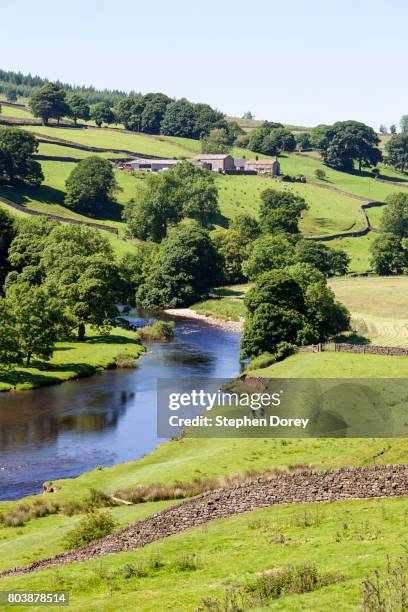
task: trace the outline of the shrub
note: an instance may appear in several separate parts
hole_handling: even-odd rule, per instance
[[[174,568],[175,567],[177,571],[195,571],[198,567],[198,560],[196,554],[184,554],[175,560],[174,564]]]
[[[248,365],[246,369],[249,371],[268,367],[276,362],[276,355],[266,351],[259,356],[252,359]]]
[[[117,524],[109,512],[94,512],[88,514],[81,520],[76,528],[66,534],[64,540],[64,544],[67,549],[71,549],[79,547],[110,534],[115,530]]]
[[[317,168],[314,173],[316,178],[320,180],[324,180],[326,178],[326,174],[325,170],[321,168]]]
[[[140,335],[143,339],[152,341],[163,340],[167,340],[172,338],[175,334],[175,323],[172,321],[168,322],[162,321],[154,321],[151,325],[143,327],[138,330]]]
[[[137,367],[137,362],[136,358],[132,356],[132,355],[125,351],[119,353],[114,359],[115,366],[118,368],[123,368],[121,369],[129,368],[129,369]]]

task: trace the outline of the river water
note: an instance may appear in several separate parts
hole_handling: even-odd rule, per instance
[[[239,373],[239,350],[240,334],[213,327],[197,320],[177,319],[176,324],[177,335],[172,341],[148,344],[148,352],[139,359],[139,368],[132,370],[115,370],[99,373],[91,377],[26,392],[0,394],[0,500],[13,499],[41,491],[43,481],[76,476],[99,465],[106,466],[135,459],[151,451],[162,441],[156,434],[156,384],[158,378],[230,378]],[[130,319],[137,324],[142,324],[142,319]]]

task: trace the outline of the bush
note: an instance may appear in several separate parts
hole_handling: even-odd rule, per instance
[[[320,180],[324,180],[326,178],[326,174],[325,170],[321,168],[317,168],[314,173],[316,178]]]
[[[248,365],[246,369],[249,371],[268,367],[276,362],[276,355],[266,351],[260,355],[252,359]]]
[[[120,368],[129,368],[129,369],[137,367],[137,362],[136,358],[131,355],[128,352],[124,351],[120,353],[114,358],[115,367]]]
[[[77,527],[71,531],[67,533],[64,539],[64,544],[67,550],[79,547],[110,534],[115,530],[117,524],[109,512],[93,512],[84,517],[79,523]]]
[[[154,321],[151,325],[143,327],[138,330],[140,335],[142,339],[153,341],[158,340],[167,340],[173,338],[175,334],[175,323],[172,321],[168,322],[162,321]]]

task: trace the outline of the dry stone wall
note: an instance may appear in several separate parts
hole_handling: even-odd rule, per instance
[[[108,554],[132,550],[200,525],[216,519],[225,519],[238,514],[279,504],[315,502],[325,502],[349,499],[404,496],[408,495],[408,465],[387,465],[358,468],[345,468],[323,472],[315,471],[302,471],[258,479],[242,484],[205,493],[135,523],[113,534],[78,549],[37,562],[23,568],[18,568],[2,572],[0,576],[24,573],[49,566],[89,560]]]

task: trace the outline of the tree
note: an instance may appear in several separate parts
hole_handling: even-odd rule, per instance
[[[165,173],[165,181],[169,193],[178,208],[182,212],[182,216],[193,219],[199,223],[202,227],[208,227],[220,213],[218,202],[218,191],[213,173],[187,162],[176,165],[170,172]]]
[[[326,129],[324,138],[321,143],[322,155],[325,163],[330,166],[347,171],[352,171],[354,168],[354,162],[357,161],[359,171],[361,171],[363,166],[368,167],[375,166],[378,162],[382,160],[382,154],[378,147],[379,143],[379,137],[372,128],[362,123],[355,121],[345,121],[343,122],[338,122]]]
[[[11,216],[7,212],[0,208],[0,295],[2,290],[7,273],[9,269],[9,264],[7,260],[10,246],[15,236],[16,232],[15,224]]]
[[[393,137],[386,143],[385,148],[388,155],[386,160],[389,164],[395,168],[404,172],[408,167],[408,131],[398,135],[391,136]]]
[[[11,314],[12,328],[14,332],[16,345],[18,346],[18,351],[24,359],[26,367],[30,367],[31,357],[35,356],[48,361],[52,356],[56,342],[65,326],[61,307],[57,299],[51,297],[43,287],[17,283],[8,289],[5,297],[6,306]]]
[[[137,98],[127,97],[117,103],[114,110],[117,122],[123,123],[127,130],[140,132],[142,128],[142,117],[145,106],[145,102],[143,98]]]
[[[167,172],[156,175],[150,174],[138,189],[136,196],[125,208],[124,217],[132,236],[145,240],[161,241],[167,234],[168,226],[176,223],[185,217],[194,219],[204,226],[208,226],[219,212],[218,201],[218,194],[213,174],[190,163],[184,162],[177,165]]]
[[[309,240],[300,240],[296,245],[295,249],[296,257],[300,263],[307,263],[312,265],[326,276],[343,275],[347,273],[350,258],[344,251],[330,248],[322,243]]]
[[[406,114],[407,115],[403,115],[400,120],[400,128],[402,133],[408,133],[408,115]]]
[[[242,265],[242,270],[245,276],[250,280],[254,280],[265,272],[275,268],[281,268],[293,264],[295,260],[295,251],[293,245],[288,241],[284,235],[271,235],[267,234],[261,236],[256,240],[252,244],[249,257]]]
[[[311,144],[310,135],[308,132],[303,132],[296,135],[296,143],[298,148],[300,152],[309,150],[311,148]]]
[[[161,125],[163,119],[168,105],[173,100],[164,94],[160,93],[148,93],[143,98],[144,107],[141,116],[141,131],[146,133],[159,134]]]
[[[86,121],[90,118],[90,109],[89,105],[85,102],[84,98],[77,94],[71,95],[68,100],[68,111],[67,115],[74,120],[74,123],[76,126],[78,118]]]
[[[146,309],[169,307],[188,306],[206,295],[211,287],[218,285],[222,280],[221,260],[207,232],[194,223],[190,223],[173,229],[168,238],[164,240],[149,262],[149,269],[144,282],[137,291],[137,304]]]
[[[230,150],[230,144],[229,137],[226,130],[223,128],[214,128],[210,131],[209,135],[201,140],[201,149],[202,153],[211,154],[217,154],[228,153]]]
[[[98,127],[101,127],[103,123],[110,124],[115,123],[115,116],[112,110],[107,102],[100,102],[92,107],[90,113],[91,117],[95,122]]]
[[[270,130],[265,127],[259,127],[251,130],[248,141],[248,146],[250,150],[261,153],[273,155],[277,154],[277,148],[276,143],[271,141],[270,137]]]
[[[15,102],[16,101],[18,97],[16,88],[11,88],[13,87],[9,88],[8,88],[6,92],[6,97],[7,101],[11,102]]]
[[[388,132],[387,127],[383,124],[381,124],[379,128],[379,132],[382,134],[387,134]]]
[[[374,241],[371,246],[371,264],[378,275],[385,275],[400,274],[408,271],[408,244],[406,244],[406,240],[397,235],[390,233],[381,233]]]
[[[106,205],[114,200],[115,193],[119,188],[117,184],[112,166],[110,162],[98,156],[91,156],[82,160],[74,167],[66,181],[66,186],[65,205],[83,213],[94,215],[103,211]]]
[[[240,213],[231,221],[230,228],[236,230],[241,234],[242,238],[245,242],[249,243],[253,241],[259,237],[261,231],[259,223],[255,218],[246,213]]]
[[[0,128],[0,183],[15,183],[20,182],[27,183],[34,186],[38,186],[44,178],[40,164],[33,159],[33,155],[38,149],[38,143],[35,137],[27,131],[16,128]]]
[[[199,104],[194,104],[195,121],[193,137],[203,139],[209,136],[211,131],[216,128],[224,130],[229,138],[228,123],[221,112],[214,109],[207,104]]]
[[[279,343],[285,342],[300,344],[322,341],[344,330],[350,329],[350,317],[346,308],[335,301],[334,294],[323,279],[316,280],[316,271],[312,273],[311,278],[307,279],[307,270],[295,266],[284,270],[272,270],[259,276],[254,287],[246,294],[245,301],[247,315],[241,345],[241,357],[255,357],[266,351],[275,353]]]
[[[381,220],[380,227],[381,231],[388,233],[391,233],[402,238],[408,237],[408,193],[400,192],[389,195],[386,199],[387,206],[386,206]]]
[[[142,240],[151,240],[155,242],[159,242],[166,237],[169,225],[174,224],[182,219],[182,211],[178,201],[174,201],[168,189],[168,181],[165,180],[167,176],[172,170],[168,172],[159,174],[149,174],[140,186],[139,184],[135,197],[126,204],[123,215],[131,235],[135,238]]]
[[[253,120],[254,118],[254,116],[251,111],[247,111],[243,114],[242,118],[246,120]]]
[[[392,124],[390,127],[390,132],[393,136],[394,135],[397,133],[397,129],[395,124]]]
[[[15,318],[6,299],[0,297],[0,326],[1,330],[0,339],[0,368],[10,368],[13,364],[17,364],[21,363],[21,355],[16,335],[15,326]]]
[[[45,272],[44,285],[52,296],[56,298],[63,307],[65,316],[70,323],[72,329],[77,329],[77,339],[81,342],[85,337],[85,326],[89,325],[99,330],[107,332],[118,313],[115,304],[118,297],[120,286],[120,281],[112,250],[107,239],[91,229],[80,226],[71,225],[67,226],[57,225],[51,232],[41,258],[41,267]]]
[[[310,138],[312,146],[319,150],[321,150],[324,144],[326,136],[326,132],[329,126],[324,124],[320,124],[311,130],[310,134]]]
[[[170,103],[166,106],[166,111],[161,124],[161,133],[165,135],[194,138],[196,135],[196,115],[194,105],[184,98]]]
[[[51,83],[47,83],[34,93],[30,101],[30,105],[32,113],[35,117],[39,117],[42,121],[44,125],[48,125],[49,119],[53,118],[58,120],[69,113],[69,108],[66,99],[66,93],[62,88],[55,84]]]
[[[264,232],[272,233],[281,231],[291,233],[299,233],[298,225],[302,212],[308,209],[308,205],[302,197],[288,191],[279,191],[274,189],[268,188],[261,193],[261,202],[259,211],[260,225]]]

